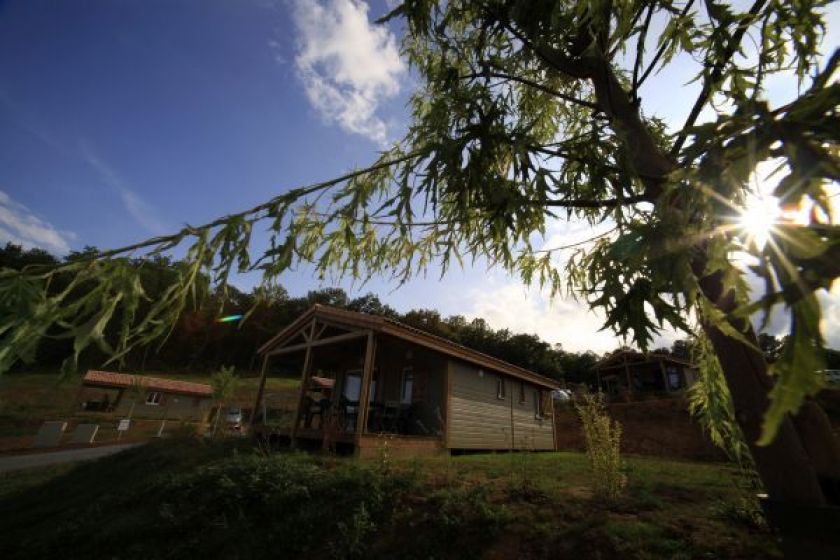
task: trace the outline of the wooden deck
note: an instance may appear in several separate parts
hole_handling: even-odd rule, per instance
[[[447,452],[443,438],[439,437],[401,435],[386,433],[365,433],[357,440],[354,433],[348,432],[330,435],[330,442],[354,446],[357,456],[365,458],[377,457],[386,452],[393,457],[405,457],[423,455],[435,455]],[[299,429],[295,435],[298,440],[305,440],[309,442],[322,442],[325,434],[320,430],[303,430]],[[256,435],[265,437],[272,436],[281,440],[291,441],[291,430],[287,429],[268,432],[262,431],[258,425],[255,430]]]

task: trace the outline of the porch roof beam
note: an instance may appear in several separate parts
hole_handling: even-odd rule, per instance
[[[333,344],[367,336],[368,331],[357,331],[323,339],[315,340],[308,342],[291,346],[284,347],[268,352],[267,355],[272,356],[290,353],[302,350],[309,348]]]

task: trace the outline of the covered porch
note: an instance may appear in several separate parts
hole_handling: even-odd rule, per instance
[[[289,441],[292,446],[314,445],[329,449],[352,447],[357,454],[364,455],[382,447],[387,442],[390,450],[399,454],[400,449],[410,453],[438,452],[443,449],[445,426],[445,395],[447,360],[440,354],[376,330],[374,325],[368,325],[356,318],[327,318],[306,314],[263,347],[263,372],[255,406],[255,429],[258,433]],[[285,421],[279,424],[271,421],[278,417],[264,392],[266,378],[281,372],[299,372],[301,382],[295,406],[283,414]]]

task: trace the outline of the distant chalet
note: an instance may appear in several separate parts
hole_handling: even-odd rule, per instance
[[[666,396],[680,394],[694,384],[697,378],[697,367],[690,362],[667,354],[653,353],[644,353],[633,350],[619,350],[604,358],[593,366],[599,391],[606,393],[612,400],[621,401],[637,400],[653,396]]]
[[[358,455],[376,455],[386,440],[391,453],[406,455],[438,453],[454,450],[505,450],[514,449],[547,450],[555,448],[551,391],[559,386],[557,381],[388,318],[315,305],[266,343],[258,351],[263,357],[263,373],[255,404],[255,428],[264,437],[297,445],[312,444],[330,448],[353,449]],[[266,377],[290,372],[301,377],[302,383],[295,407],[283,423],[264,389]]]
[[[114,412],[120,415],[126,415],[133,409],[133,414],[147,418],[161,418],[166,416],[172,419],[202,419],[206,416],[213,394],[210,385],[171,379],[102,371],[90,370],[83,377],[81,399],[85,410]]]

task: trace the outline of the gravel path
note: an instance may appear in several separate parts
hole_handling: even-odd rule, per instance
[[[134,443],[111,445],[99,447],[74,449],[0,457],[0,473],[50,465],[96,459],[134,447],[142,444]]]

